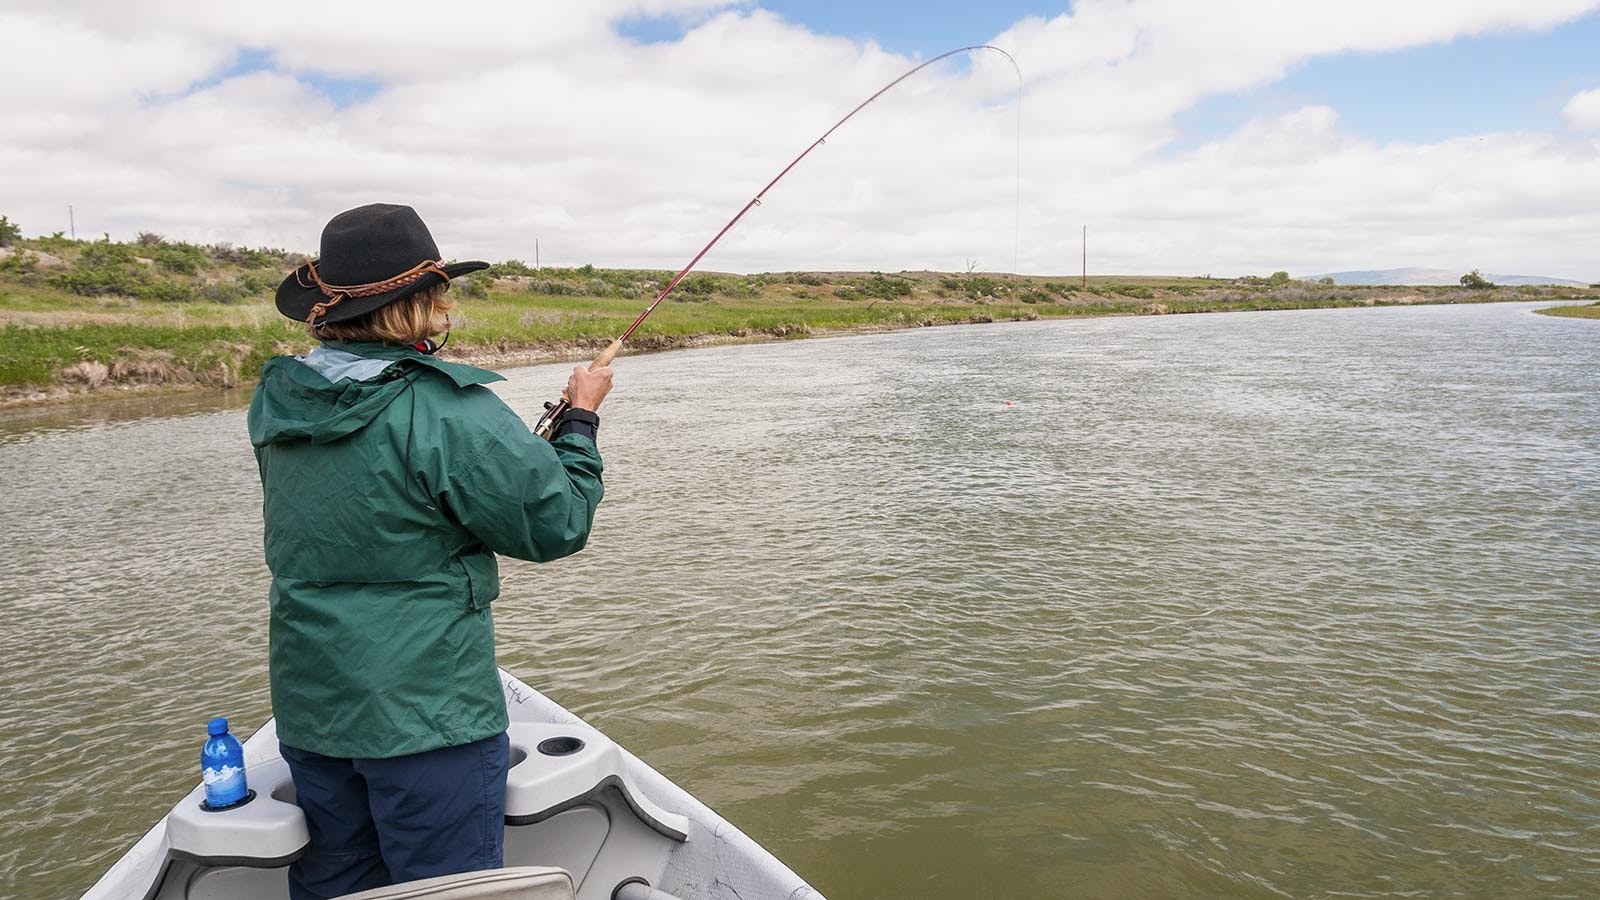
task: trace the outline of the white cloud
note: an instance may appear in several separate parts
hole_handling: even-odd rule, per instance
[[[1563,112],[1571,128],[1578,131],[1600,131],[1600,88],[1580,93],[1571,98],[1564,108]]]
[[[288,2],[244,11],[232,4],[19,1],[0,14],[0,31],[17,50],[0,57],[0,80],[17,86],[0,109],[0,211],[32,232],[65,228],[65,204],[76,205],[81,234],[159,232],[172,236],[314,249],[322,223],[340,209],[377,199],[417,205],[449,256],[529,259],[537,237],[546,263],[678,267],[823,128],[916,61],[841,38],[813,33],[745,3],[681,0],[517,3],[469,0],[453,5]],[[1431,145],[1373,144],[1342,131],[1337,110],[1316,105],[1248,123],[1227,136],[1179,154],[1174,117],[1204,97],[1268,83],[1312,56],[1434,43],[1497,29],[1550,27],[1600,5],[1596,0],[1443,0],[1325,4],[1160,0],[1081,0],[1070,15],[1023,20],[990,41],[1011,50],[1027,77],[1023,125],[1020,269],[1049,274],[1076,269],[1079,226],[1091,224],[1091,267],[1100,271],[1196,273],[1439,265],[1592,277],[1581,249],[1600,239],[1600,215],[1574,200],[1600,192],[1600,147],[1546,135],[1472,135]],[[892,90],[795,169],[702,264],[720,269],[868,268],[1011,268],[1016,195],[1015,74],[997,54],[934,67]],[[681,41],[640,47],[615,32],[623,16],[675,16],[693,25]],[[342,111],[315,89],[312,75],[378,80],[377,95]],[[1585,93],[1566,107],[1576,129],[1600,122],[1600,92]],[[268,54],[274,70],[221,78],[244,51]]]

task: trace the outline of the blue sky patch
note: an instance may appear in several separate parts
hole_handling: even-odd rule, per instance
[[[268,51],[247,48],[240,51],[233,61],[226,67],[213,75],[195,82],[176,94],[178,98],[187,97],[213,88],[230,79],[274,68],[272,53]],[[161,100],[161,97],[148,98],[144,101]]]
[[[818,34],[847,38],[859,42],[872,42],[891,52],[926,58],[963,46],[985,43],[1029,14],[1051,19],[1068,11],[1065,3],[1052,6],[992,0],[988,3],[975,3],[970,0],[929,0],[915,5],[877,4],[831,0],[766,0],[748,4],[729,4],[725,9],[765,9]],[[641,44],[668,43],[680,40],[699,20],[693,17],[669,16],[633,16],[620,21],[613,27],[620,36]]]
[[[755,4],[815,32],[863,41],[873,41],[888,51],[926,58],[963,46],[985,43],[1030,14],[1049,19],[1068,12],[1067,4],[1018,3],[999,0],[983,3],[966,0],[928,0],[915,4],[880,4],[827,0],[769,0]]]
[[[614,31],[620,36],[635,43],[642,44],[673,43],[682,39],[688,30],[688,21],[680,17],[668,16],[637,16],[624,19],[614,24]]]
[[[383,86],[380,80],[369,78],[342,78],[316,72],[284,72],[328,98],[336,108],[342,109],[364,102],[377,94]],[[185,97],[213,88],[229,80],[260,72],[282,71],[271,51],[253,48],[243,48],[229,65],[214,75],[193,83],[177,96]]]
[[[295,78],[319,92],[329,99],[337,109],[343,109],[369,100],[379,92],[383,86],[379,80],[370,78],[341,78],[314,72],[296,73]]]
[[[1600,14],[1593,14],[1546,32],[1504,32],[1386,53],[1349,53],[1315,59],[1296,68],[1279,81],[1255,89],[1208,98],[1176,117],[1180,136],[1167,150],[1181,152],[1228,134],[1254,118],[1278,115],[1310,105],[1327,105],[1338,111],[1342,131],[1375,142],[1434,142],[1467,135],[1524,131],[1562,132],[1565,127],[1561,109],[1574,94],[1600,85]]]
[[[271,70],[275,67],[273,55],[270,51],[259,49],[246,48],[241,50],[231,65],[211,81],[213,85],[229,79],[261,71]]]
[[[1562,107],[1573,94],[1600,86],[1600,14],[1590,14],[1545,32],[1507,31],[1387,53],[1346,53],[1308,61],[1277,82],[1250,90],[1208,98],[1178,116],[1179,138],[1167,149],[1180,152],[1228,134],[1254,118],[1284,113],[1318,103],[1338,110],[1342,130],[1375,142],[1432,142],[1465,135],[1510,131],[1564,131]],[[876,43],[887,50],[927,58],[960,46],[984,43],[1030,14],[1049,20],[1070,11],[1070,3],[934,0],[912,6],[828,0],[760,0],[755,4],[816,32]],[[674,40],[682,36],[682,23],[661,22],[650,24],[652,40]]]

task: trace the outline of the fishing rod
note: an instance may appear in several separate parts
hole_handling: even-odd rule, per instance
[[[670,281],[622,334],[612,341],[589,365],[590,371],[609,365],[621,351],[625,342],[666,297],[716,244],[753,208],[760,205],[763,196],[808,155],[844,124],[880,96],[925,68],[954,55],[974,51],[989,50],[1003,55],[1016,72],[1019,86],[1018,134],[1018,183],[1017,216],[1020,220],[1020,95],[1022,80],[1020,68],[1008,52],[991,45],[971,45],[946,52],[917,65],[873,93],[810,144],[755,195]],[[533,429],[539,436],[550,439],[570,404],[565,395],[558,401],[545,403],[545,412]],[[1014,248],[1013,270],[1016,265]]]

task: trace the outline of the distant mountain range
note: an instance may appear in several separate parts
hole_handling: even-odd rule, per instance
[[[1336,284],[1349,285],[1405,285],[1409,286],[1458,285],[1466,270],[1459,272],[1450,270],[1418,268],[1401,268],[1384,270],[1350,271],[1304,276],[1303,280],[1314,281],[1325,278],[1332,278]],[[1548,285],[1588,286],[1588,282],[1542,276],[1514,275],[1482,273],[1486,279],[1496,284],[1511,286]]]

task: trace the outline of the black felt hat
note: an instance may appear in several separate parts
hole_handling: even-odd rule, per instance
[[[281,283],[276,294],[277,309],[289,318],[318,325],[351,319],[450,279],[489,267],[485,261],[444,262],[426,225],[412,207],[389,204],[371,204],[340,213],[330,220],[322,232],[319,258],[298,268]]]

